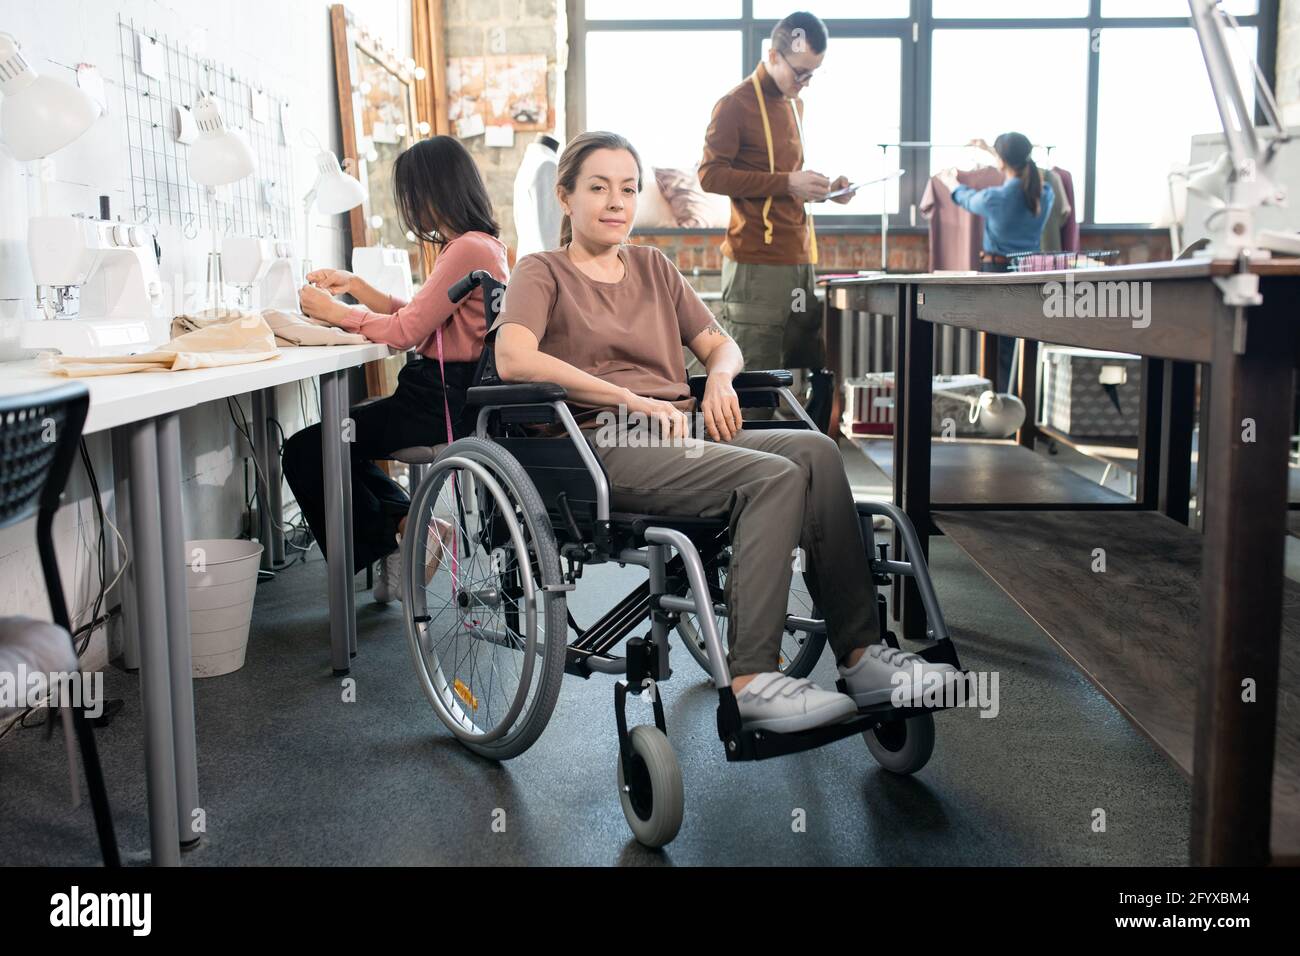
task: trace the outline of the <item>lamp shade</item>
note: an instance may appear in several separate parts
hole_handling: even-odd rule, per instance
[[[1224,153],[1207,169],[1189,178],[1187,184],[1188,191],[1219,205],[1223,205],[1227,195],[1229,180],[1233,171],[1232,159],[1228,153]]]
[[[199,139],[190,147],[189,172],[192,179],[203,186],[215,187],[233,183],[251,174],[255,167],[253,154],[247,142],[237,131],[227,129],[217,103],[210,97],[204,95],[195,106],[195,120],[200,132]]]
[[[342,170],[338,160],[334,154],[325,149],[317,153],[318,178],[314,190],[316,207],[322,213],[329,215],[346,212],[356,207],[366,200],[366,190],[359,181]]]
[[[18,160],[38,159],[50,155],[80,137],[99,117],[99,108],[91,98],[79,88],[50,77],[38,75],[23,57],[15,40],[7,34],[0,33],[0,90],[4,95],[0,108],[0,135]]]

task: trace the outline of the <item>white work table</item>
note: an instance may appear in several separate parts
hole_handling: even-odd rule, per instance
[[[268,455],[268,403],[273,387],[316,376],[320,382],[327,539],[333,543],[328,568],[331,659],[335,673],[347,673],[357,645],[353,588],[350,454],[345,450],[343,421],[350,406],[345,374],[347,369],[392,355],[387,345],[366,345],[283,348],[276,359],[243,365],[173,372],[149,372],[82,378],[91,399],[83,434],[112,430],[116,510],[119,527],[129,538],[131,562],[123,581],[123,615],[139,636],[139,667],[145,734],[147,790],[153,863],[177,866],[182,846],[194,846],[202,835],[192,827],[199,811],[189,612],[187,595],[184,514],[181,508],[180,411],[245,393],[253,393],[253,444],[264,481],[259,482],[265,567],[277,536],[271,517],[280,510],[278,456]],[[38,360],[0,363],[0,396],[39,391],[70,380],[50,373]]]

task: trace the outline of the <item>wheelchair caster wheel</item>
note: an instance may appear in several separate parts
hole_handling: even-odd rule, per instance
[[[668,738],[654,725],[640,725],[632,728],[629,735],[630,755],[626,775],[623,760],[619,759],[617,778],[622,809],[635,838],[645,846],[655,850],[671,842],[678,832],[683,819],[684,805],[684,790],[681,770]]]
[[[915,773],[924,767],[932,755],[935,739],[933,714],[926,713],[907,719],[888,722],[874,730],[864,732],[862,736],[870,752],[883,769],[901,775]]]

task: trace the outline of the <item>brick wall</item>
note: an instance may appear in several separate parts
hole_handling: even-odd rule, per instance
[[[548,60],[548,99],[555,111],[556,129],[564,129],[562,86],[563,63],[557,64],[565,37],[563,3],[556,0],[444,0],[447,56],[544,53]],[[513,214],[513,182],[525,149],[537,133],[517,132],[513,148],[486,147],[482,134],[462,141],[474,157],[484,177],[502,229],[502,240],[513,250],[516,241]],[[493,48],[498,36],[502,42],[502,48]]]

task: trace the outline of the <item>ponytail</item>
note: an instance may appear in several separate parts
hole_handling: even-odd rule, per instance
[[[1037,217],[1040,211],[1043,189],[1042,177],[1038,168],[1033,160],[1029,159],[1021,176],[1026,203],[1032,215]]]
[[[562,218],[560,236],[560,248],[564,248],[572,242],[572,225],[570,215],[564,214]]]
[[[1032,157],[1033,144],[1024,134],[1014,132],[1000,134],[994,142],[994,150],[1006,166],[1014,171],[1021,180],[1026,205],[1035,217],[1040,214],[1043,189],[1043,182],[1041,174]]]

